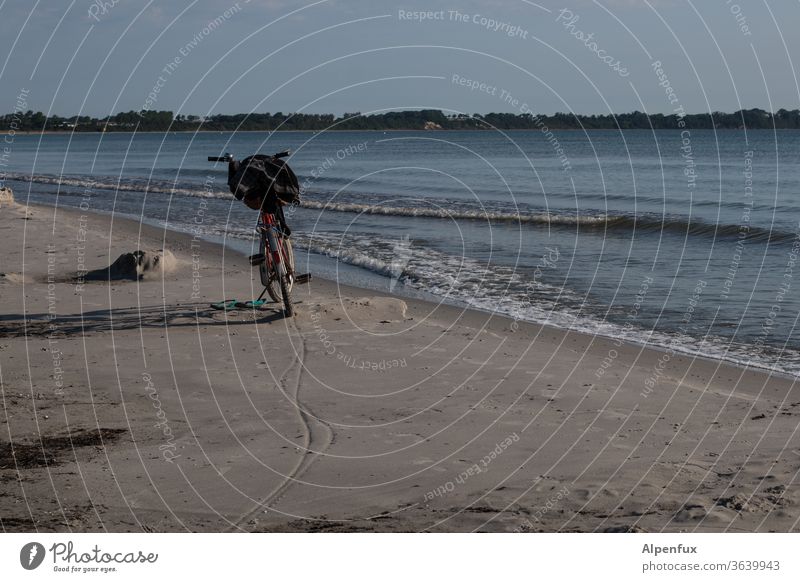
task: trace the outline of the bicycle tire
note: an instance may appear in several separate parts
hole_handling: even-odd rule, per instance
[[[267,259],[259,266],[262,285],[266,288],[268,294],[274,303],[280,303],[284,301],[283,285],[286,285],[290,297],[294,282],[294,260],[293,251],[290,239],[282,237],[280,238],[284,252],[284,257],[285,263],[289,265],[288,274],[285,267],[281,271],[286,274],[287,281],[285,283],[281,280],[284,276],[271,270],[270,267],[272,264],[267,237],[265,233],[261,234],[261,245],[260,252],[264,254]]]
[[[279,240],[283,251],[283,260],[279,267],[280,287],[282,297],[284,305],[284,312],[286,317],[292,317],[294,313],[291,294],[292,294],[294,279],[294,257],[291,242],[287,237],[280,236]]]
[[[284,308],[284,315],[287,317],[292,317],[294,313],[293,308],[291,295],[292,285],[289,279],[289,275],[282,263],[279,268],[280,274],[280,285]]]
[[[259,270],[261,282],[273,302],[280,303],[282,298],[277,279],[273,274],[271,267],[272,263],[266,232],[261,232],[260,253],[264,254],[265,260],[259,266]]]
[[[285,264],[288,265],[288,270],[290,291],[292,291],[295,277],[295,264],[291,239],[283,237],[282,241],[284,249],[285,260]]]

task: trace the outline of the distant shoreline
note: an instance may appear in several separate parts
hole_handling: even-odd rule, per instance
[[[79,133],[153,132],[300,131],[438,131],[491,130],[499,131],[538,130],[545,134],[555,130],[610,130],[641,129],[645,130],[756,129],[800,129],[800,109],[769,111],[758,109],[744,109],[732,113],[718,112],[687,114],[682,111],[665,114],[649,114],[639,111],[593,115],[559,112],[549,115],[530,112],[520,113],[450,113],[435,109],[422,109],[376,113],[351,112],[342,115],[302,113],[253,113],[219,114],[204,116],[177,114],[171,111],[128,111],[102,117],[45,115],[41,112],[19,110],[0,116],[0,130],[10,133],[27,132]]]
[[[432,130],[420,129],[341,129],[319,130],[190,130],[146,130],[134,131],[130,130],[92,131],[72,131],[49,130],[41,132],[33,131],[17,131],[14,135],[21,136],[62,135],[96,135],[119,134],[157,134],[236,133],[310,133],[314,134],[331,133],[394,133],[405,132],[436,133],[440,132],[453,133],[480,132],[493,131],[490,129],[465,128],[461,129],[436,129]],[[564,128],[558,129],[554,128],[549,131],[568,132],[588,132],[631,131],[640,132],[644,131],[679,132],[684,131],[678,128],[619,128],[615,129],[607,128]],[[748,128],[747,131],[770,132],[800,131],[800,128]],[[703,131],[732,132],[746,131],[743,128],[697,128],[690,131]],[[538,132],[542,130],[532,128],[514,128],[512,129],[498,129],[494,131],[509,132]]]

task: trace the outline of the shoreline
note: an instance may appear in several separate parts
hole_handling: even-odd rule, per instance
[[[548,323],[543,323],[515,318],[510,315],[467,305],[451,299],[441,298],[440,304],[452,307],[489,315],[509,323],[532,325],[593,338],[601,338],[615,344],[620,343],[630,347],[654,351],[660,354],[669,354],[673,357],[679,356],[691,359],[700,359],[706,361],[779,378],[790,381],[800,381],[800,375],[756,364],[748,364],[729,358],[693,352],[689,349],[672,348],[662,345],[648,343],[600,333],[596,334],[577,329],[571,329]],[[413,299],[430,303],[437,303],[432,299],[421,299],[414,297],[412,293],[391,294],[386,292],[347,284],[343,285],[335,281],[314,275],[317,280],[346,287],[352,292],[373,293],[387,297],[394,297],[405,300]],[[140,224],[134,217],[120,213],[114,214],[103,211],[87,211],[92,213],[112,217],[116,220],[127,221],[134,224]],[[205,237],[204,242],[224,248],[241,256],[245,260],[248,254],[228,245],[221,240],[209,240]],[[184,231],[166,228],[171,233],[191,239],[192,237]],[[78,210],[71,207],[58,207],[59,210],[70,213],[81,214]],[[29,203],[30,207],[55,208],[48,204]],[[144,221],[141,225],[159,230],[159,227]],[[338,259],[326,257],[333,262]],[[213,238],[225,238],[217,236]]]
[[[41,132],[15,131],[15,135],[20,136],[69,135],[142,134],[183,134],[216,133],[308,133],[316,134],[331,133],[382,133],[405,132],[474,132],[497,131],[504,133],[509,132],[541,132],[540,128],[517,128],[505,129],[499,128],[439,129],[431,129],[417,128],[415,129],[368,129],[358,130],[348,129],[314,130],[241,130],[234,129],[218,130],[184,130],[150,131],[117,130],[109,131],[89,130],[85,131],[49,130]],[[681,132],[681,128],[570,128],[554,129],[550,131],[569,132],[597,132],[601,131],[622,132],[628,131],[663,132]],[[747,132],[800,132],[799,128],[748,128]],[[695,132],[703,131],[716,132],[742,132],[746,130],[739,128],[705,128],[691,129]],[[9,130],[0,130],[1,133]]]
[[[7,253],[0,284],[5,299],[0,327],[4,413],[0,420],[18,451],[44,441],[46,455],[16,456],[16,465],[0,464],[4,530],[11,531],[670,531],[796,531],[800,489],[794,477],[800,464],[795,446],[800,392],[797,382],[719,362],[677,355],[667,362],[653,392],[643,392],[664,352],[556,328],[513,320],[485,312],[393,296],[318,279],[295,290],[297,316],[287,321],[271,304],[259,311],[218,312],[207,305],[223,297],[249,298],[261,289],[245,256],[227,247],[123,218],[49,206],[16,206],[0,213],[0,229],[15,243]],[[83,256],[87,270],[109,265],[122,251],[167,248],[175,255],[175,267],[146,280],[85,283],[80,290],[67,278]],[[617,352],[611,366],[599,378],[596,373],[613,348]],[[96,446],[57,448],[62,437]]]

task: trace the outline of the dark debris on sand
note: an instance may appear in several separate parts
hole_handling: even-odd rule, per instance
[[[16,442],[0,442],[0,470],[18,470],[52,466],[60,464],[65,453],[77,448],[100,446],[117,440],[127,429],[100,428],[79,430],[73,432],[65,436],[43,436],[28,443]]]

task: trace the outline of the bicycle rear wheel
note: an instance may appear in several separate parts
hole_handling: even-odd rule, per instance
[[[279,269],[275,269],[270,253],[267,234],[262,232],[260,252],[264,254],[266,259],[260,266],[261,281],[271,299],[276,303],[286,302],[285,296],[289,295],[289,305],[291,305],[291,294],[294,282],[294,260],[293,251],[290,239],[281,237],[277,240],[282,250],[282,261]]]
[[[279,286],[279,281],[272,268],[272,263],[267,236],[265,232],[261,232],[260,253],[266,258],[259,266],[260,279],[262,284],[266,289],[269,296],[275,303],[280,303],[282,299],[282,295]]]

